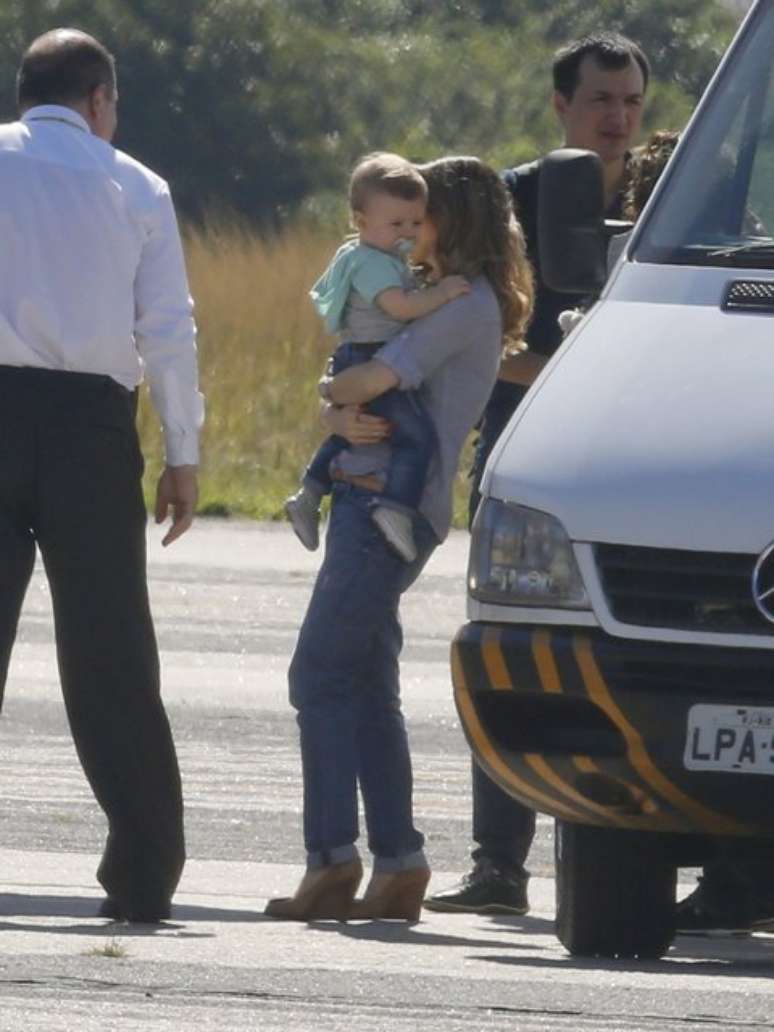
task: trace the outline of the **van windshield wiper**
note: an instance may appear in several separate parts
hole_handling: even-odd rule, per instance
[[[727,258],[731,258],[751,256],[762,257],[769,257],[774,256],[774,239],[759,240],[714,250],[707,252],[707,257]]]

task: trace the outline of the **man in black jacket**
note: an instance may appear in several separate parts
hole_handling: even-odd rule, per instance
[[[649,74],[648,60],[637,45],[621,35],[606,33],[581,38],[562,47],[555,56],[553,67],[553,106],[564,130],[564,146],[596,151],[602,162],[607,213],[610,218],[620,217],[630,148],[639,131]],[[528,873],[524,866],[535,831],[535,813],[505,793],[473,761],[473,869],[458,885],[429,897],[424,906],[436,911],[526,914],[529,908],[527,893]],[[558,321],[559,313],[583,300],[553,291],[542,282],[538,250],[537,207],[541,160],[507,170],[503,177],[513,197],[516,214],[523,228],[537,283],[534,315],[527,334],[529,350],[506,357],[483,418],[475,455],[469,513],[471,523],[480,499],[479,484],[490,452],[533,380],[561,343],[562,333]]]

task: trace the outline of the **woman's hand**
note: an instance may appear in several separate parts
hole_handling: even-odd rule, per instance
[[[361,406],[353,405],[337,406],[328,404],[323,407],[321,415],[323,423],[331,432],[345,438],[353,445],[365,445],[379,443],[388,437],[391,429],[388,421],[363,411]]]

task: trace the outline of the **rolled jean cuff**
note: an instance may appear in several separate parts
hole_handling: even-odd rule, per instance
[[[428,861],[423,850],[418,850],[411,853],[396,857],[383,857],[375,856],[373,862],[373,873],[391,873],[418,868],[429,869]]]
[[[316,851],[307,854],[307,870],[317,869],[335,864],[345,863],[358,858],[358,851],[354,844],[350,844],[323,851]]]

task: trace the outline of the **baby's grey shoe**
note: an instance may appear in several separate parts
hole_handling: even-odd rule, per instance
[[[582,321],[586,313],[577,308],[562,311],[558,317],[558,322],[563,335],[566,336]]]
[[[284,510],[295,533],[301,542],[308,550],[313,551],[319,547],[319,524],[320,520],[319,501],[311,492],[302,487],[297,493],[287,498],[284,504]]]
[[[390,507],[377,505],[372,508],[371,515],[390,547],[406,562],[413,562],[418,556],[413,534],[413,526],[411,516],[404,512]]]

